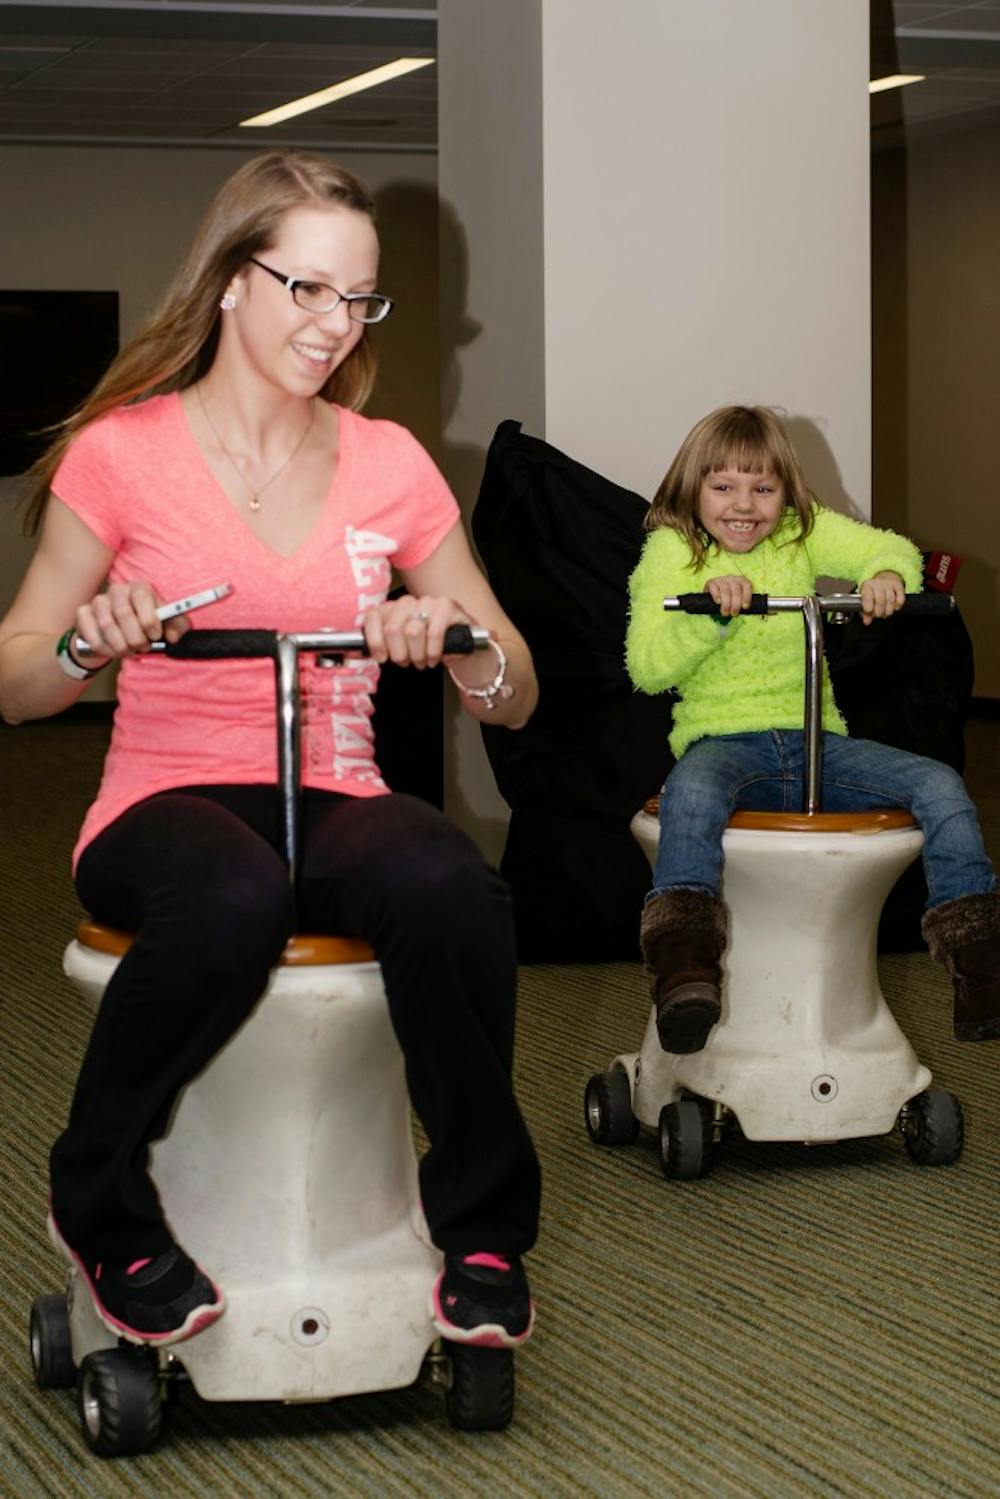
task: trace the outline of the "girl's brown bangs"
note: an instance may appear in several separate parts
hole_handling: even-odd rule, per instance
[[[710,473],[729,470],[744,473],[772,473],[780,477],[781,471],[777,454],[772,451],[762,435],[746,434],[726,442],[722,441],[709,452],[701,470],[702,477]]]

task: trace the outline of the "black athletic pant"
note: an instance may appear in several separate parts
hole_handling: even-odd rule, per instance
[[[443,1250],[522,1252],[535,1241],[540,1189],[539,1165],[511,1088],[516,963],[508,889],[463,833],[427,803],[401,794],[362,799],[310,790],[303,792],[301,877],[297,904],[280,855],[278,792],[271,786],[209,786],[161,793],[129,809],[89,845],[79,861],[76,888],[94,918],[138,934],[108,986],[88,1046],[66,1130],[51,1151],[53,1206],[59,1227],[74,1249],[109,1259],[159,1254],[170,1242],[147,1166],[149,1144],[165,1131],[178,1090],[204,1066],[253,1009],[288,938],[295,930],[359,936],[370,943],[381,965],[392,1021],[404,1055],[411,1099],[431,1143],[419,1169],[423,1204],[434,1241]]]

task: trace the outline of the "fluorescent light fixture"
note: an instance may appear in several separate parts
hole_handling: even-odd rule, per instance
[[[354,94],[380,85],[390,80],[433,64],[433,58],[399,58],[393,62],[368,71],[329,87],[291,101],[281,106],[239,122],[241,126],[260,127],[272,125]]]
[[[908,75],[896,74],[873,80],[869,83],[869,94],[904,86],[925,80],[925,75]]]

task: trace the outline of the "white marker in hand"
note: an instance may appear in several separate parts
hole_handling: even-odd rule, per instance
[[[186,614],[222,599],[233,592],[233,584],[226,583],[216,587],[203,590],[188,597],[162,605],[156,611],[157,618],[162,622],[172,619],[182,614]]]
[[[161,605],[156,611],[157,618],[162,622],[168,621],[225,598],[234,591],[232,584],[227,583],[195,593],[185,598]],[[73,650],[82,661],[94,655],[88,643],[78,635],[73,641]]]

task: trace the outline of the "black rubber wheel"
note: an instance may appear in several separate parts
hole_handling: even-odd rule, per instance
[[[912,1160],[919,1165],[949,1165],[955,1162],[961,1154],[964,1140],[964,1121],[961,1105],[956,1095],[945,1089],[930,1089],[914,1097],[908,1105],[902,1124],[905,1146]]]
[[[586,1125],[591,1138],[595,1143],[606,1146],[616,1146],[630,1143],[635,1139],[639,1129],[639,1123],[632,1111],[630,1085],[626,1074],[620,1067],[612,1070],[596,1074],[590,1078],[585,1091],[584,1114]]]
[[[510,1424],[513,1415],[515,1388],[514,1355],[511,1350],[479,1347],[455,1343],[446,1343],[450,1361],[450,1385],[446,1395],[446,1410],[451,1425],[458,1430],[471,1431],[503,1430]]]
[[[671,1179],[690,1180],[704,1176],[710,1169],[713,1161],[714,1151],[711,1110],[708,1105],[697,1099],[686,1098],[664,1106],[659,1115],[659,1146],[661,1165],[665,1176]]]
[[[37,1297],[32,1306],[29,1328],[30,1351],[36,1384],[41,1389],[71,1388],[76,1383],[77,1371],[73,1361],[67,1299],[64,1294],[50,1294]]]
[[[121,1347],[91,1353],[82,1361],[77,1382],[77,1403],[84,1439],[95,1454],[104,1457],[135,1455],[150,1450],[160,1437],[163,1421],[163,1405],[156,1356],[147,1349]]]

